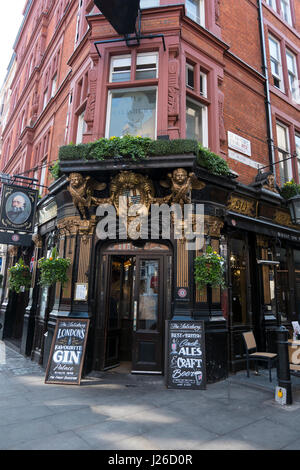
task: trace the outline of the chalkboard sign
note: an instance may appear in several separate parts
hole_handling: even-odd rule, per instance
[[[80,384],[88,331],[89,325],[89,320],[85,319],[81,319],[59,318],[57,322],[53,339],[49,358],[46,373],[45,383],[72,384]]]
[[[167,324],[167,368],[166,379],[168,388],[185,389],[206,389],[205,342],[204,325],[204,321],[169,321]]]

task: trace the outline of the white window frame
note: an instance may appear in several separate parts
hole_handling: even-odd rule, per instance
[[[106,120],[105,137],[109,139],[110,121],[111,111],[112,97],[113,93],[123,93],[131,91],[131,92],[142,91],[147,91],[154,90],[156,91],[155,114],[155,124],[154,135],[153,139],[155,140],[157,137],[157,119],[158,111],[157,107],[158,103],[158,87],[156,86],[147,86],[143,87],[132,87],[119,89],[110,90],[108,91],[107,108]],[[121,136],[116,136],[119,137]]]
[[[150,8],[158,6],[160,6],[160,0],[140,0],[140,8],[143,9]]]
[[[278,157],[278,161],[289,158],[290,156],[290,147],[289,128],[285,125],[279,121],[277,121],[276,124],[276,131],[277,145]],[[291,159],[284,161],[282,166],[286,167],[287,173],[287,177],[286,181],[282,180],[281,177],[281,171],[280,172],[281,185],[282,185],[286,182],[292,179],[293,175],[292,167],[292,163]],[[279,147],[278,140],[278,127],[279,127],[284,130],[286,143],[287,148],[285,149],[281,147]],[[279,169],[281,170],[281,165],[279,163]]]
[[[55,95],[57,88],[57,81],[58,75],[56,72],[52,79],[51,90],[51,98]]]
[[[201,72],[200,70],[200,95],[206,98],[207,98],[207,74],[205,72]],[[201,84],[201,79],[202,81],[202,87]]]
[[[185,4],[186,16],[187,16],[194,21],[200,25],[200,26],[205,27],[205,0],[186,0]],[[197,8],[197,13],[199,13],[195,16],[189,8],[189,3],[198,3]]]
[[[124,55],[112,56],[110,62],[110,67],[109,82],[113,83],[119,83],[124,81],[126,80],[115,81],[113,82],[112,77],[113,79],[113,74],[119,74],[124,73],[123,71],[119,71],[115,72],[113,71],[115,64],[114,66],[115,61],[117,61],[121,59],[128,59],[130,66],[129,73],[130,77],[128,81],[130,81],[131,76],[132,60],[130,53],[129,55],[127,54],[128,55]]]
[[[295,132],[295,147],[297,158],[297,162],[298,174],[300,178],[300,132]]]
[[[186,96],[186,115],[187,113],[187,106],[188,102],[192,103],[198,107],[202,109],[202,140],[201,145],[205,147],[208,147],[208,107],[199,101],[193,99],[188,96]]]
[[[299,97],[299,85],[298,81],[297,64],[297,58],[295,54],[293,53],[288,49],[286,49],[287,67],[289,85],[289,89],[293,98],[296,99]],[[289,68],[289,64],[288,57],[290,57],[292,61],[293,69]]]
[[[281,12],[280,10],[281,15],[286,22],[291,25],[292,25],[292,17],[290,0],[280,0],[280,6]]]
[[[137,71],[138,61],[139,58],[148,57],[155,57],[155,61],[156,65],[155,69],[143,69],[148,71],[151,70],[155,70],[155,77],[151,78],[153,79],[158,78],[158,66],[159,62],[158,57],[158,53],[156,52],[148,52],[146,53],[138,53],[136,56],[136,61],[134,75],[135,73],[134,79],[137,80],[141,80],[143,79],[136,78]],[[148,78],[144,79],[142,80],[148,80],[146,79]],[[142,68],[141,70],[138,71],[142,71]]]
[[[78,116],[77,123],[76,141],[76,145],[81,144],[83,140],[83,134],[85,133],[86,129],[86,123],[84,119],[85,112],[85,108]]]
[[[271,71],[272,77],[275,77],[278,81],[279,79],[279,86],[274,85],[274,86],[282,91],[284,91],[284,84],[283,77],[282,64],[281,53],[280,42],[277,40],[271,35],[269,35],[269,47],[270,55]],[[275,43],[278,53],[278,57],[275,57],[271,55],[271,48],[270,44],[271,40],[274,44]],[[275,73],[273,73],[272,67],[272,63],[274,63],[278,66],[279,72],[279,74]]]
[[[276,11],[277,10],[276,5],[276,0],[266,0],[268,5],[274,10]]]
[[[45,109],[48,103],[48,86],[44,93],[43,98],[43,110]]]
[[[43,193],[45,188],[43,187],[41,187],[45,185],[46,174],[47,166],[47,161],[44,161],[42,164],[40,178],[40,182],[39,193],[40,197]]]
[[[191,64],[187,62],[186,63],[186,86],[191,89],[194,90],[195,88],[195,67]],[[189,83],[188,74],[189,71],[192,71],[193,73],[193,85],[192,87]]]

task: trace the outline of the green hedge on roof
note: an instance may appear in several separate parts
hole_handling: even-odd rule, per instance
[[[60,147],[59,154],[59,160],[54,164],[52,174],[55,179],[60,175],[59,166],[59,161],[80,160],[95,160],[102,161],[109,158],[129,158],[136,161],[148,158],[150,156],[156,156],[186,154],[192,154],[196,155],[198,165],[207,169],[212,174],[224,176],[232,176],[231,171],[226,161],[221,157],[215,154],[208,149],[201,146],[196,140],[186,139],[162,140],[154,140],[153,139],[127,135],[121,138],[119,137],[103,138],[91,143],[75,145],[71,144]]]

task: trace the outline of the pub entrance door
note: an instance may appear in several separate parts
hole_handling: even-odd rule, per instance
[[[105,304],[105,337],[106,341],[104,365],[105,369],[117,366],[121,363],[126,363],[132,373],[162,373],[163,369],[164,346],[164,320],[170,316],[171,270],[172,257],[168,246],[162,244],[146,243],[143,248],[137,247],[130,243],[110,245],[103,253],[102,259],[106,261],[107,286]]]

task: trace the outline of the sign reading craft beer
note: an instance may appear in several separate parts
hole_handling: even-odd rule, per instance
[[[89,323],[89,319],[81,319],[59,318],[57,322],[53,339],[49,358],[46,373],[45,383],[70,384],[80,384],[85,352]]]
[[[0,215],[0,228],[8,230],[15,230],[28,233],[33,233],[34,223],[38,191],[32,189],[14,185],[2,184]]]
[[[167,387],[179,389],[206,389],[205,342],[204,321],[169,321],[167,327],[168,334],[167,343]]]

